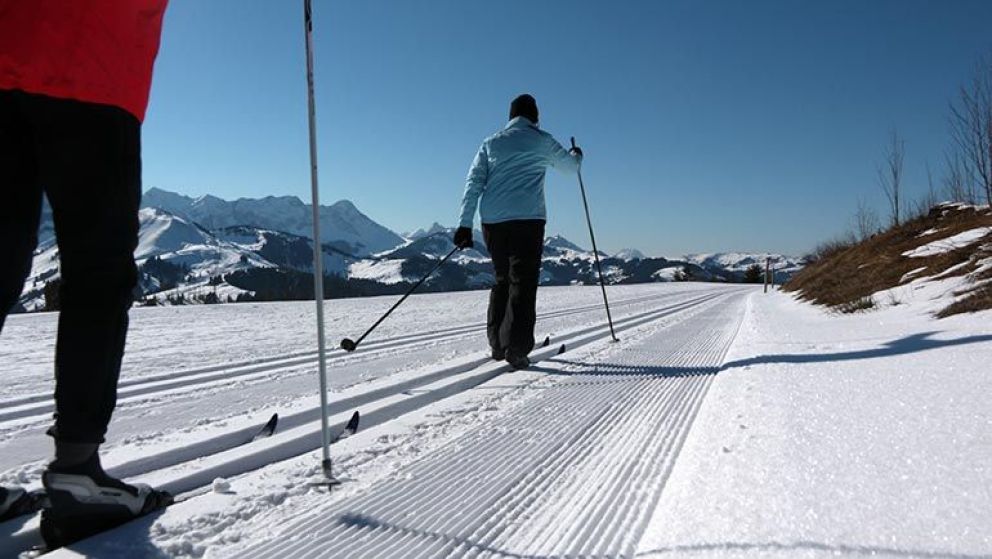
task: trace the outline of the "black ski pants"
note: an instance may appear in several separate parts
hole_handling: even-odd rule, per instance
[[[0,313],[0,330],[8,313],[17,302],[31,265],[37,238],[43,192],[51,204],[60,257],[60,311],[55,359],[56,399],[55,429],[51,432],[59,442],[101,443],[116,404],[117,386],[137,273],[133,256],[138,236],[138,210],[141,192],[140,121],[120,108],[11,91],[0,91]]]
[[[534,330],[536,319],[536,296],[539,281],[545,224],[544,220],[514,220],[493,224],[483,224],[484,241],[493,261],[495,273],[495,284],[491,289],[488,313],[487,329],[490,346],[495,351],[502,351],[515,356],[525,356],[534,348]]]

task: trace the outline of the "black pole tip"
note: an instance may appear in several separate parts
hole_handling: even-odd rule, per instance
[[[352,352],[357,348],[357,344],[352,340],[348,338],[344,338],[340,343],[341,348],[348,352]]]

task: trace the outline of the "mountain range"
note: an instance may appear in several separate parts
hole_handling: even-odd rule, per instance
[[[313,298],[312,269],[311,206],[292,196],[227,201],[213,196],[193,198],[153,187],[144,194],[140,214],[139,245],[134,255],[141,274],[136,295],[140,304],[170,304]],[[439,224],[400,235],[363,214],[346,199],[319,209],[326,297],[390,294],[403,292],[453,249],[453,229]],[[743,282],[748,266],[763,266],[767,257],[776,261],[776,281],[784,281],[801,267],[799,260],[775,254],[755,253],[696,254],[674,259],[648,256],[630,247],[612,255],[599,252],[605,278],[612,284],[689,280]],[[54,293],[59,281],[58,250],[47,203],[43,213],[32,269],[16,311],[31,311],[53,308]],[[541,278],[542,285],[594,284],[598,281],[592,253],[558,234],[545,238]],[[480,231],[474,231],[475,248],[460,251],[421,287],[427,292],[484,288],[493,282],[493,273]]]

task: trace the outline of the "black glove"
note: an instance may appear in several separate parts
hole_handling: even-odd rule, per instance
[[[472,229],[468,227],[459,227],[456,231],[454,235],[453,241],[456,246],[462,249],[471,248],[474,246]]]
[[[577,155],[580,157],[583,157],[583,153],[582,149],[577,146],[573,146],[570,150],[570,153]]]

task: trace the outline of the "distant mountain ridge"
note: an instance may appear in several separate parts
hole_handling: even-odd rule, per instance
[[[313,298],[312,271],[311,207],[293,196],[228,201],[212,196],[194,198],[155,188],[145,193],[140,214],[139,244],[135,254],[140,273],[137,297],[145,304],[172,304]],[[436,223],[401,237],[359,211],[351,202],[343,200],[320,208],[326,297],[401,293],[433,267],[436,262],[455,248],[452,239],[455,228]],[[599,254],[607,283],[614,284],[693,280],[743,282],[748,266],[763,266],[766,258],[774,259],[776,280],[782,282],[801,267],[800,261],[780,255],[743,253],[696,254],[674,259],[648,256],[630,247],[613,255]],[[598,280],[592,252],[558,234],[545,238],[541,285],[597,284]],[[493,282],[493,271],[481,232],[475,230],[473,248],[460,251],[422,286],[426,292],[485,288]],[[50,212],[46,205],[39,231],[40,243],[17,310],[45,310],[45,293],[59,282],[58,248],[54,241]]]
[[[312,235],[312,206],[294,196],[269,196],[261,199],[241,198],[230,202],[210,195],[194,198],[152,187],[143,195],[142,206],[159,208],[197,223],[209,230],[235,226],[253,226],[308,237]],[[335,244],[345,251],[358,256],[364,256],[393,248],[404,242],[402,237],[363,214],[350,201],[342,200],[328,206],[320,206],[320,229],[322,241]]]

